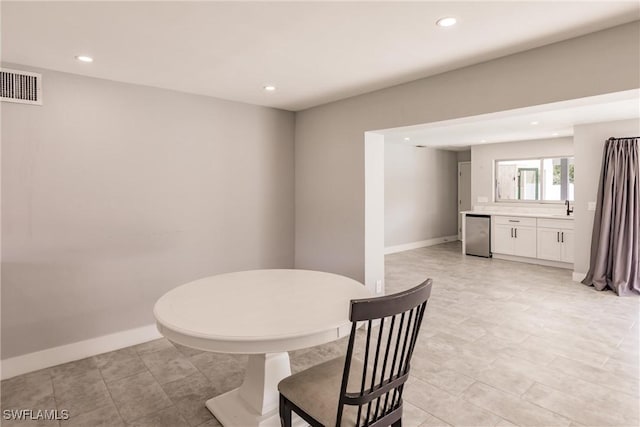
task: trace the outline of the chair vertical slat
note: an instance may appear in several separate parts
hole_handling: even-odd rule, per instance
[[[398,367],[397,376],[400,376],[402,372],[402,368],[407,348],[407,346],[410,330],[411,332],[412,326],[411,328],[415,308],[412,308],[409,312],[409,317],[408,321],[406,325],[406,329],[404,333],[404,337],[401,354]],[[397,389],[394,389],[392,400],[391,399],[392,408],[396,408],[396,403]]]
[[[382,405],[382,411],[383,415],[388,413],[387,406],[389,402],[389,392],[384,393],[384,405]],[[389,342],[393,341],[393,325],[389,330]],[[395,313],[391,319],[391,325],[395,324],[397,315]],[[390,376],[394,375],[393,374],[393,361],[391,361]],[[385,357],[386,360],[390,349],[387,347],[387,354]],[[394,360],[395,356],[397,350],[394,350]],[[394,349],[397,349],[397,346],[394,346]],[[385,367],[387,363],[385,359]],[[401,320],[402,322],[402,317]]]
[[[406,312],[401,313],[400,322],[398,328],[397,338],[395,344],[394,353],[390,370],[391,377],[393,378],[393,374],[395,370],[395,366],[400,345],[401,333],[403,326]],[[384,408],[385,406],[385,412],[389,412],[391,408],[387,407],[390,392],[386,394]]]
[[[415,320],[411,329],[411,335],[409,339],[409,348],[408,346],[406,357],[403,358],[403,365],[400,371],[401,375],[402,374],[406,373],[408,369],[408,362],[410,361],[413,350],[417,337],[417,333],[419,328],[421,317],[420,318],[421,310],[421,306],[416,307]]]
[[[395,323],[396,315],[391,316],[391,322],[389,328],[388,335],[384,357],[383,362],[381,376],[381,380],[383,380],[385,375],[388,358],[392,338],[393,334],[393,328]],[[383,396],[377,397],[376,408],[374,414],[374,418],[377,419],[381,400]],[[383,413],[380,415],[383,416],[386,414],[383,407]]]
[[[383,331],[384,329],[384,317],[380,321],[379,331],[377,340],[376,345],[376,349],[374,359],[374,363],[373,367],[372,376],[369,389],[372,391],[375,385],[375,380],[377,372],[378,362]],[[372,402],[370,401],[367,406],[367,415],[366,417],[367,421],[367,425],[369,422]]]
[[[407,373],[410,367],[409,362],[411,359],[417,340],[420,328],[424,315],[426,308],[426,302],[419,306],[419,316],[416,317],[415,328],[414,327],[415,332],[411,339],[410,349],[407,356],[405,369],[403,372]],[[398,389],[398,401],[401,401],[404,388],[404,383]]]
[[[355,339],[356,335],[357,327],[357,322],[352,322],[351,332],[350,335],[346,354],[341,387],[340,402],[338,406],[337,418],[337,424],[340,425],[343,412],[344,405],[342,404],[343,398],[346,393],[350,371]]]
[[[416,319],[417,317],[416,309],[411,309],[409,313],[409,319],[406,326],[401,354],[401,357],[399,362],[398,371],[397,375],[401,375],[406,353],[407,347],[408,342],[409,344],[409,336],[415,322],[412,325],[412,321],[414,317],[414,314],[416,314]]]
[[[406,364],[404,372],[407,372],[409,369],[409,364],[413,354],[418,338],[426,307],[426,303],[422,303],[418,309],[419,317],[416,318],[416,322],[413,335],[411,339],[411,343],[409,351],[406,358]]]
[[[361,385],[360,396],[364,396],[364,389],[366,381],[366,377],[368,365],[369,349],[370,345],[371,331],[372,322],[370,319],[367,324],[367,331],[365,351],[364,361],[363,368]],[[359,427],[362,409],[362,405],[358,405],[358,409],[356,423],[356,427]]]

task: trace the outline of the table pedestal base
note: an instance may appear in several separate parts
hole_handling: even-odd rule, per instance
[[[289,357],[287,352],[266,354],[250,355],[244,379],[241,387],[208,400],[206,406],[224,427],[280,427],[279,412],[279,395],[277,386],[280,381],[291,374]]]

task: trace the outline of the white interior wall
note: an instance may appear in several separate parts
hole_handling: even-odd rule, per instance
[[[194,279],[217,273],[254,268],[292,268],[294,255],[293,152],[294,113],[210,98],[38,69],[43,73],[44,106],[2,103],[2,282],[1,315],[2,359],[154,323],[152,308],[156,300],[169,289]],[[27,69],[18,65],[9,66],[15,69]]]
[[[384,278],[384,244],[385,222],[385,144],[383,135],[371,132],[366,132],[364,145],[366,166],[365,171],[365,198],[366,208],[365,227],[366,231],[365,236],[365,262],[370,266],[364,279],[365,285],[373,294],[385,293]]]
[[[385,248],[457,235],[457,153],[453,151],[416,147],[412,145],[387,143],[385,147],[384,180]]]
[[[471,151],[470,149],[468,150],[458,151],[457,154],[457,161],[460,162],[471,161]]]

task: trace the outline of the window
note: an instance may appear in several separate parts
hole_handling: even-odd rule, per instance
[[[522,159],[518,160],[500,160],[495,162],[495,201],[514,201],[549,202],[569,200],[574,201],[574,157],[559,157],[555,158]]]

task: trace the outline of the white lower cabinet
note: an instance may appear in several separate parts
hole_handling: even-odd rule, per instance
[[[564,262],[570,263],[574,263],[574,230],[562,229],[562,241],[563,245],[562,260]]]
[[[512,237],[513,235],[513,227],[508,225],[499,225],[497,224],[493,226],[492,251],[492,252],[496,253],[511,254],[515,251],[515,245]]]
[[[574,223],[573,218],[562,219],[533,217],[529,216],[513,216],[491,215],[491,252],[497,257],[504,255],[506,259],[518,260],[512,257],[523,257],[522,261],[568,268],[574,263]]]
[[[551,260],[561,260],[562,256],[562,246],[560,242],[560,230],[543,228],[539,228],[537,231],[537,239],[538,243],[537,248],[537,257],[542,259]]]
[[[492,252],[501,254],[535,258],[537,254],[536,245],[536,218],[511,217],[493,216],[493,227]]]
[[[538,219],[537,238],[537,257],[541,259],[570,263],[574,263],[574,234],[572,221],[547,219]]]
[[[535,258],[536,256],[537,243],[536,238],[536,227],[531,227],[519,226],[514,229],[515,250],[514,255],[526,257]]]

